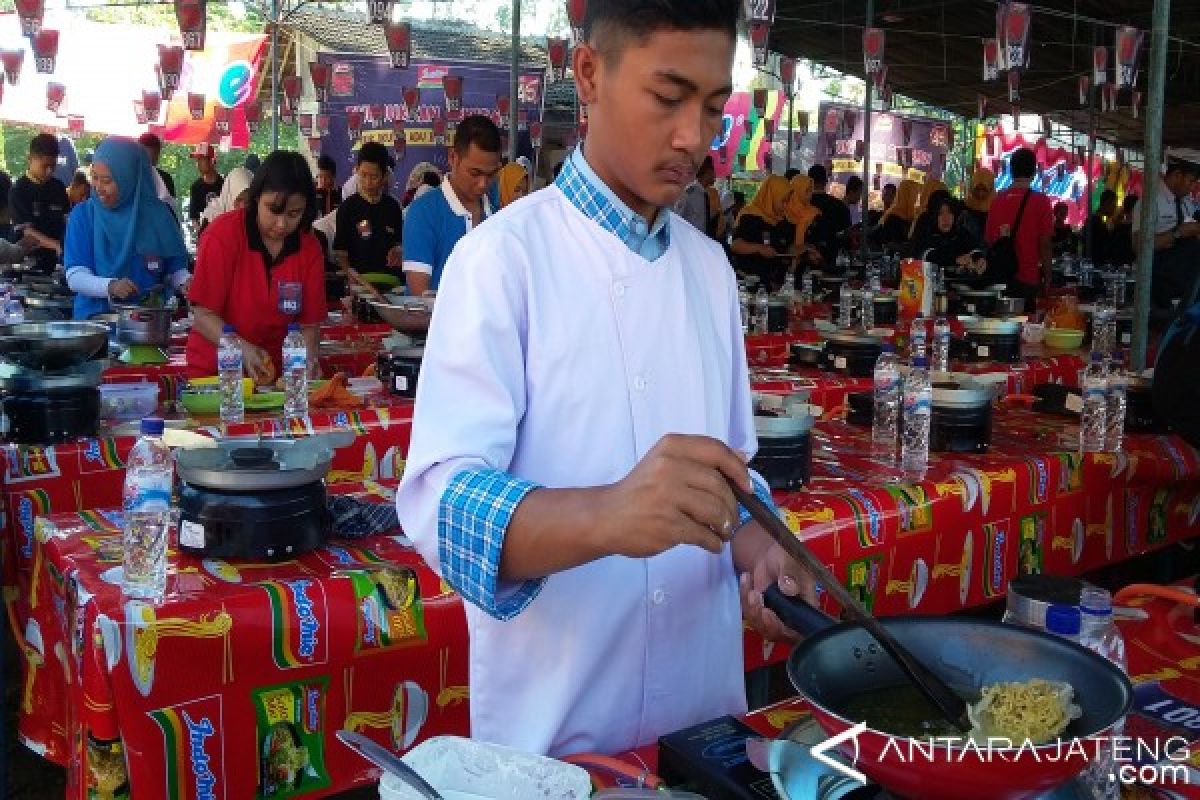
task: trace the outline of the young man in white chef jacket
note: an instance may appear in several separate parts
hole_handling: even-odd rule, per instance
[[[419,383],[410,452],[397,503],[400,519],[422,555],[466,600],[469,631],[472,736],[538,753],[619,752],[680,728],[745,709],[742,616],[770,638],[788,635],[779,620],[762,606],[762,591],[774,581],[790,596],[812,589],[800,570],[736,504],[726,478],[769,500],[767,488],[744,466],[756,447],[735,277],[719,245],[669,211],[709,151],[728,99],[741,0],[589,0],[584,43],[573,54],[579,100],[590,108],[587,141],[571,155],[555,184],[500,213],[459,242],[444,272]]]

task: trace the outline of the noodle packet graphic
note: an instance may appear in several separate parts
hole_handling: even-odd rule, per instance
[[[324,758],[325,698],[328,680],[320,678],[308,681],[288,683],[253,691],[252,698],[256,716],[259,768],[257,798],[280,800],[307,794],[331,785]]]
[[[358,610],[358,633],[355,652],[372,652],[424,643],[427,638],[419,586],[415,572],[408,568],[390,566],[371,570],[357,570],[347,573],[354,587],[356,606]]]

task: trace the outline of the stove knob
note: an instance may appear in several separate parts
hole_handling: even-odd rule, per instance
[[[273,557],[275,553],[274,548],[267,548],[266,553],[267,557]]]
[[[289,554],[290,555],[293,551],[293,546],[289,545],[285,547],[285,553]]]

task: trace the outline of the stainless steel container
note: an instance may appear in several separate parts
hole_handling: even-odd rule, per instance
[[[147,308],[139,306],[113,304],[113,310],[118,315],[115,327],[115,339],[122,344],[139,344],[166,347],[170,342],[173,308]]]

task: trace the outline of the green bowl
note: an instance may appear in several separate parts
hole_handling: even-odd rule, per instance
[[[1081,348],[1084,338],[1084,332],[1080,330],[1068,329],[1047,329],[1044,334],[1044,344],[1049,348],[1067,350]]]
[[[221,392],[217,389],[202,391],[186,390],[181,393],[180,400],[184,408],[189,414],[199,416],[214,416],[220,413]]]
[[[261,412],[279,410],[284,407],[286,396],[284,392],[273,392],[258,392],[245,399],[245,409],[248,411]]]

